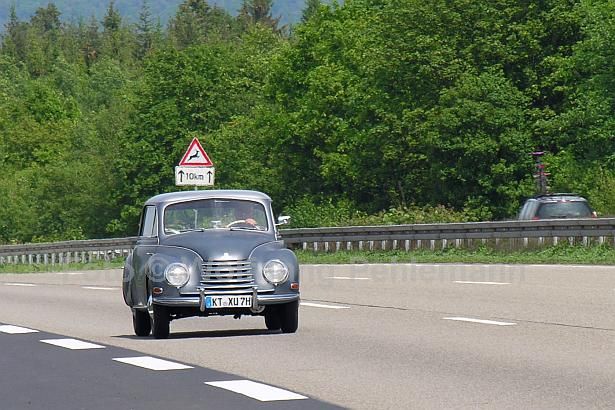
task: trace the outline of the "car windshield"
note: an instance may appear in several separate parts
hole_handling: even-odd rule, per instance
[[[248,230],[264,231],[268,230],[267,216],[264,206],[257,202],[232,199],[206,199],[179,203],[167,206],[164,212],[164,234],[177,234],[192,231],[215,229]]]
[[[564,218],[580,218],[591,217],[592,212],[587,203],[583,201],[559,201],[555,202],[543,203],[539,208],[536,216],[541,219]]]

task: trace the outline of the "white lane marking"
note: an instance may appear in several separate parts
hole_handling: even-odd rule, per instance
[[[327,277],[327,279],[346,280],[371,280],[371,278],[361,277],[353,277],[337,276],[333,276],[331,277]]]
[[[7,286],[14,286],[29,287],[33,287],[37,286],[35,284],[27,283],[3,283]]]
[[[190,369],[194,367],[177,363],[156,358],[149,356],[141,356],[139,357],[113,358],[112,360],[136,366],[141,367],[152,370],[160,371],[169,370],[175,370]]]
[[[4,325],[0,326],[0,332],[10,334],[21,334],[34,333],[38,333],[39,331],[38,330],[30,329],[22,327],[10,325]]]
[[[263,402],[289,400],[294,400],[307,399],[308,397],[282,389],[264,384],[246,380],[233,380],[229,381],[204,382],[205,384],[216,387],[232,391],[236,393],[244,395]]]
[[[516,323],[508,322],[503,322],[488,320],[479,319],[462,317],[444,317],[443,320],[461,321],[468,322],[484,324],[496,325],[501,326],[507,326],[516,325]]]
[[[82,286],[83,289],[94,290],[104,290],[106,291],[119,290],[119,288],[110,287],[106,287],[88,286]]]
[[[300,304],[301,306],[314,307],[320,308],[335,309],[348,309],[351,307],[347,306],[341,306],[327,305],[314,303],[306,302],[301,302]]]
[[[104,346],[95,344],[78,340],[76,339],[67,338],[65,339],[52,339],[40,340],[41,342],[73,350],[101,349],[106,347]]]
[[[511,283],[505,282],[489,282],[469,281],[454,281],[454,283],[463,284],[474,284],[493,285],[511,285]]]
[[[57,272],[54,274],[59,275],[83,275],[86,273],[82,272]]]

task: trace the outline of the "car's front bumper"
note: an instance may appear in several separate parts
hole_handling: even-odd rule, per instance
[[[189,296],[173,297],[159,296],[153,298],[153,303],[160,305],[175,307],[190,307],[199,308],[202,312],[204,309],[204,300],[205,294],[201,294],[198,296]],[[253,308],[260,306],[289,303],[291,302],[298,301],[300,297],[299,293],[290,293],[288,294],[273,294],[261,295],[257,294],[255,299],[253,295],[253,301],[255,300],[256,304],[253,303]]]

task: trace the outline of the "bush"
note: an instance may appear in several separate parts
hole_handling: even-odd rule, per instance
[[[284,213],[291,216],[291,222],[290,226],[294,228],[341,226],[350,225],[350,221],[361,215],[350,201],[342,200],[335,202],[330,198],[316,202],[308,197],[304,197],[295,203],[285,208]]]
[[[315,201],[305,196],[304,198],[286,208],[284,214],[291,216],[291,227],[296,228],[336,226],[389,225],[403,224],[434,223],[466,222],[478,220],[476,216],[468,212],[455,211],[440,205],[436,206],[420,206],[414,205],[394,208],[371,215],[359,210],[351,201],[346,200],[334,201],[330,198],[319,201]]]

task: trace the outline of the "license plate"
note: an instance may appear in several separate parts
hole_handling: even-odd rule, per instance
[[[252,296],[230,296],[223,295],[219,296],[205,296],[205,307],[209,309],[224,308],[237,308],[250,307],[252,304]]]

